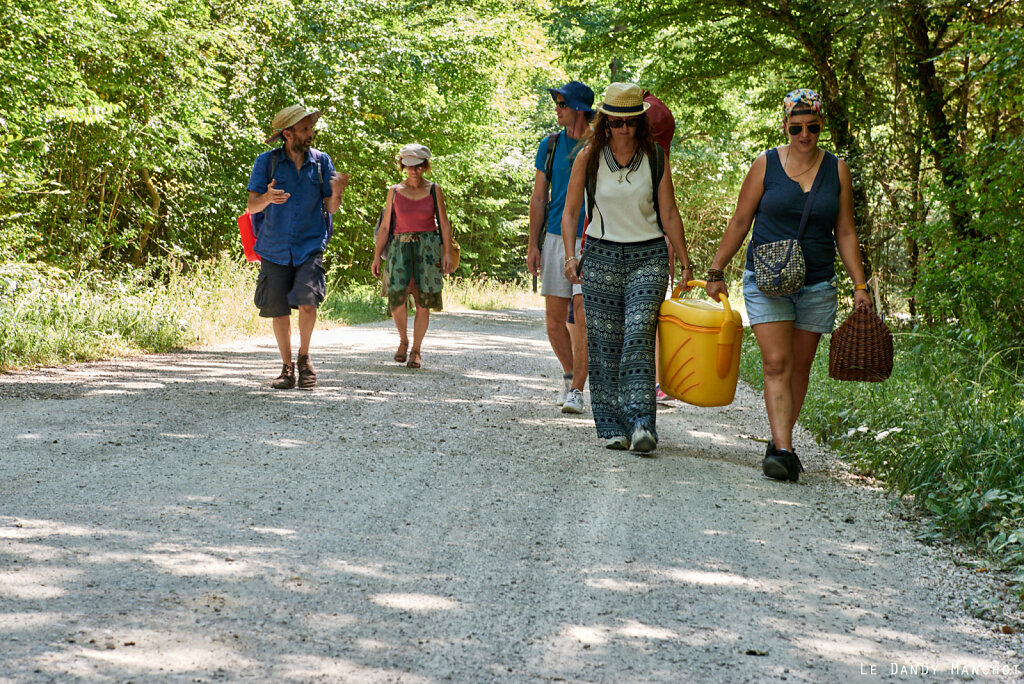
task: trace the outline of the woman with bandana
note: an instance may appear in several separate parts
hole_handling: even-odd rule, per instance
[[[820,95],[806,88],[789,92],[784,98],[783,131],[788,137],[788,144],[767,150],[755,160],[742,185],[734,214],[729,222],[707,276],[707,293],[715,302],[727,290],[723,272],[741,246],[753,223],[753,234],[748,247],[742,281],[744,298],[749,320],[761,352],[764,377],[764,399],[772,434],[761,466],[765,477],[796,482],[803,467],[793,448],[792,436],[808,387],[810,371],[821,335],[832,331],[837,309],[838,285],[834,265],[837,250],[852,281],[855,306],[870,306],[854,219],[851,173],[845,162],[817,146],[825,118]],[[798,228],[811,188],[820,169],[823,175],[814,198],[801,244],[806,264],[806,275],[803,287],[791,295],[767,296],[755,284],[753,251],[758,245],[798,237]]]

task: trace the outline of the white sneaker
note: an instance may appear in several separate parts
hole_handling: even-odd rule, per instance
[[[606,448],[614,450],[629,450],[630,446],[630,440],[624,436],[616,436],[609,438],[606,442]]]
[[[561,409],[563,413],[582,414],[584,410],[583,394],[581,390],[575,389],[570,389],[566,399]]]
[[[563,406],[568,396],[572,389],[572,381],[573,379],[571,375],[567,377],[563,376],[563,386],[559,391],[558,397],[556,401],[556,406]]]
[[[648,453],[652,452],[656,449],[657,443],[652,433],[643,427],[637,426],[633,432],[631,441],[632,445],[632,450],[639,453]]]

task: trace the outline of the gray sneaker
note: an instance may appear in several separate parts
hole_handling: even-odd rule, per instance
[[[606,440],[606,448],[614,450],[629,450],[630,446],[630,441],[628,437],[624,436],[614,436]]]
[[[568,396],[572,389],[572,383],[573,377],[571,373],[569,375],[563,374],[563,386],[559,391],[558,397],[556,401],[557,406],[563,406]]]
[[[584,410],[583,394],[581,390],[575,389],[570,389],[567,395],[567,397],[561,409],[562,413],[573,414],[582,414]]]
[[[644,427],[636,426],[633,432],[631,440],[631,447],[633,451],[640,453],[649,453],[655,450],[657,443],[652,433]]]

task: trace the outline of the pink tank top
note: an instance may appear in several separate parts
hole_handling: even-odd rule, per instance
[[[428,232],[436,230],[435,224],[433,198],[429,195],[419,200],[412,200],[405,197],[396,191],[394,199],[395,217],[396,226],[394,231],[396,234],[401,233]]]

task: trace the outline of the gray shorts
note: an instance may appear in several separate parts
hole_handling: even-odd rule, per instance
[[[325,272],[322,266],[322,254],[318,252],[301,265],[280,265],[262,259],[253,302],[259,309],[259,316],[269,318],[289,316],[292,309],[305,305],[319,306],[324,299],[326,290]]]
[[[542,253],[541,273],[542,281],[541,294],[545,296],[555,296],[570,299],[574,295],[582,293],[582,286],[578,284],[572,284],[565,278],[564,271],[566,258],[562,236],[547,232]],[[577,237],[576,246],[576,253],[579,253],[581,240]]]

